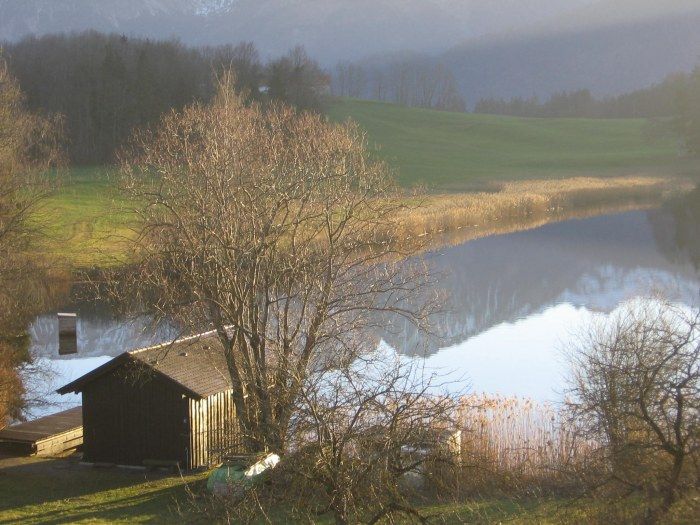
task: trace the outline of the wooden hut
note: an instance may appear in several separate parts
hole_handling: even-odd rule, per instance
[[[83,441],[84,462],[132,466],[177,465],[186,470],[218,464],[226,454],[242,453],[232,396],[231,383],[222,346],[215,334],[204,334],[174,343],[124,353],[84,376],[58,390],[59,394],[82,393]]]

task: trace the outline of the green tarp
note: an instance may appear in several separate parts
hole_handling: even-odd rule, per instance
[[[270,454],[262,459],[258,456],[247,461],[243,460],[239,460],[225,464],[213,471],[207,481],[207,487],[210,492],[222,496],[239,495],[249,488],[263,479],[265,474],[276,466],[280,459],[278,455]]]

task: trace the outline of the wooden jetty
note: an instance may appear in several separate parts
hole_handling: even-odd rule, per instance
[[[32,421],[11,426],[0,431],[0,452],[21,455],[52,456],[74,449],[83,443],[82,407],[77,407]]]

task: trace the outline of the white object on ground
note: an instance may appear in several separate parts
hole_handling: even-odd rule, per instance
[[[261,474],[267,470],[276,467],[280,460],[280,457],[276,454],[272,453],[274,454],[270,454],[260,461],[251,466],[245,473],[245,478],[252,478]]]

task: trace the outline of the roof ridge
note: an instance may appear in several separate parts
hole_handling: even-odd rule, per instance
[[[199,398],[203,398],[231,387],[231,381],[224,372],[227,366],[226,362],[219,362],[219,358],[224,358],[224,353],[217,350],[211,357],[208,351],[218,339],[215,335],[217,330],[211,330],[176,340],[123,353],[108,362],[60,389],[61,394],[81,391],[87,383],[131,361],[144,364],[156,373],[170,381],[189,395]],[[177,348],[182,342],[182,350],[188,348],[188,341],[193,346],[191,357],[188,352],[180,352]],[[161,361],[156,352],[146,353],[162,347],[166,355]],[[171,351],[165,349],[173,344]],[[180,360],[186,357],[191,358],[184,361]]]
[[[150,350],[154,350],[171,346],[201,338],[215,334],[218,330],[211,330],[209,331],[182,338],[169,342],[162,343],[155,345],[138,349],[131,350],[126,352],[127,354],[132,355]]]

